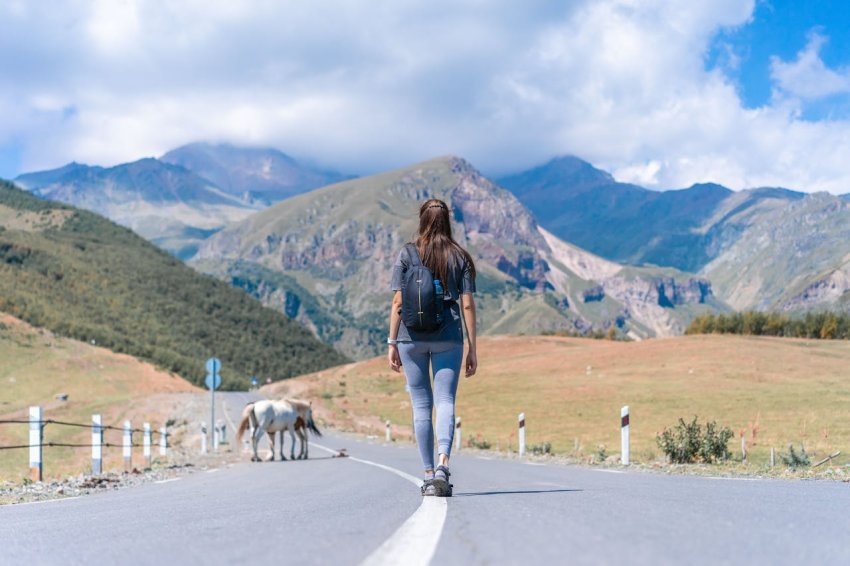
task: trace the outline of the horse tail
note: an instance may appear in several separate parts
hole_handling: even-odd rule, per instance
[[[236,434],[237,438],[237,443],[241,443],[242,438],[250,423],[256,423],[256,417],[254,413],[254,402],[250,402],[244,407]]]
[[[307,425],[308,429],[321,438],[322,434],[321,432],[317,427],[313,419],[312,412],[312,407],[308,411]]]

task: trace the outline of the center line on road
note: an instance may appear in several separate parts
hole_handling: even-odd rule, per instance
[[[444,497],[422,497],[422,502],[415,512],[378,548],[363,561],[363,566],[379,566],[400,564],[422,566],[429,565],[435,553],[444,526],[447,513],[447,503]],[[397,475],[419,487],[421,483],[420,479],[395,468],[379,463],[350,456],[346,458],[362,464],[373,466]],[[310,441],[315,447],[333,454],[340,452]]]

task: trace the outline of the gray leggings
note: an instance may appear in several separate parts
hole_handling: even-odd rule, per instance
[[[422,461],[426,470],[434,470],[434,428],[432,422],[432,410],[436,401],[436,411],[437,453],[450,456],[453,439],[455,415],[455,400],[463,354],[463,343],[451,341],[432,342],[420,341],[418,342],[399,342],[398,347],[409,390],[413,412],[414,430]],[[434,376],[434,390],[432,390],[429,368],[429,361],[432,367]]]

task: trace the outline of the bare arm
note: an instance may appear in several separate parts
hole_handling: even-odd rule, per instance
[[[393,296],[389,321],[389,333],[388,337],[392,340],[397,340],[400,323],[400,315],[402,302],[401,291],[395,291]],[[391,343],[388,347],[388,361],[390,368],[394,371],[399,372],[402,364],[400,358],[397,345]]]
[[[465,367],[466,373],[466,377],[471,377],[477,372],[477,355],[476,308],[472,293],[466,293],[461,296],[462,313],[468,340],[468,349]]]

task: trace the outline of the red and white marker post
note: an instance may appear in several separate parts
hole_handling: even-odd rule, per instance
[[[143,423],[143,454],[146,468],[151,468],[152,461],[151,450],[151,442],[152,438],[151,427],[150,423]]]
[[[391,424],[389,419],[387,419],[385,425],[385,434],[386,442],[389,443],[391,442]]]
[[[625,406],[621,408],[621,463],[624,465],[629,465],[630,459],[630,440],[629,436],[630,432],[629,413],[629,406]]]
[[[29,409],[29,463],[31,478],[34,482],[42,481],[43,464],[42,457],[42,445],[43,435],[42,410],[40,406],[31,406]]]
[[[123,439],[123,455],[125,471],[129,472],[132,471],[132,429],[131,422],[128,420],[124,422]]]
[[[103,472],[102,448],[103,438],[102,417],[99,413],[92,415],[92,435],[91,439],[92,449],[92,475],[99,475]]]
[[[163,425],[160,429],[159,450],[159,455],[164,458],[167,452],[167,427]]]
[[[526,444],[525,439],[525,416],[523,412],[518,415],[518,426],[519,452],[519,456],[524,456]]]

